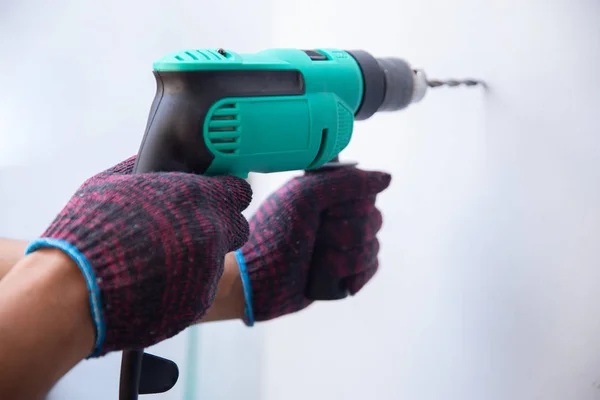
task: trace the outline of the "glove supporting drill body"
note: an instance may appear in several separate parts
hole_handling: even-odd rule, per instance
[[[310,267],[329,269],[330,275],[342,279],[352,295],[356,294],[371,278],[377,272],[379,244],[376,235],[382,225],[382,215],[375,205],[376,195],[388,187],[391,179],[390,175],[380,172],[365,171],[355,168],[341,168],[333,171],[310,172],[291,180],[266,199],[250,221],[250,236],[248,241],[236,254],[244,285],[246,301],[246,323],[251,326],[254,321],[264,321],[301,310],[311,304],[311,300],[304,296]]]

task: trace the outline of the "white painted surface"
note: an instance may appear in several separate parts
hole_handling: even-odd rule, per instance
[[[224,45],[246,52],[271,46],[363,48],[381,56],[399,56],[427,69],[432,77],[473,75],[490,81],[490,93],[463,89],[431,91],[422,103],[396,115],[381,115],[357,125],[355,137],[343,157],[359,160],[364,167],[392,171],[392,186],[380,199],[386,222],[382,234],[381,273],[358,297],[340,303],[318,305],[296,315],[265,324],[251,331],[232,322],[203,327],[200,346],[199,399],[358,399],[463,400],[600,399],[600,293],[595,286],[600,279],[598,238],[600,234],[600,138],[598,130],[600,50],[600,4],[593,0],[568,0],[480,2],[468,0],[391,3],[383,0],[289,0],[273,6],[230,0],[207,4],[192,2],[145,2],[137,7],[120,3],[22,2],[3,7],[0,42],[11,62],[2,62],[3,88],[0,92],[0,161],[25,167],[0,171],[0,234],[27,238],[37,234],[84,178],[136,151],[154,89],[149,64],[162,53],[186,46]],[[58,386],[52,399],[115,399],[117,356],[107,360],[86,362]],[[278,186],[289,174],[257,177],[257,199]],[[185,352],[183,338],[164,343],[156,353],[182,360]],[[158,399],[180,399],[183,383]]]
[[[427,69],[432,77],[471,76],[486,78],[493,88],[489,94],[463,89],[431,91],[421,104],[396,115],[381,115],[359,125],[344,158],[358,159],[364,166],[393,172],[392,186],[379,201],[385,217],[382,235],[381,271],[372,284],[353,300],[319,307],[270,324],[266,327],[265,400],[344,399],[476,400],[599,399],[600,365],[600,207],[600,74],[600,3],[592,0],[503,1],[485,2],[471,0],[408,2],[336,0],[281,2],[275,19],[278,23],[277,45],[300,47],[324,46],[367,49],[380,56],[397,55]]]

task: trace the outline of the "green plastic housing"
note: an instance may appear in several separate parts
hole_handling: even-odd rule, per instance
[[[205,174],[210,175],[232,175],[247,177],[249,172],[266,173],[317,168],[337,156],[348,144],[352,135],[355,111],[360,107],[363,95],[363,77],[357,62],[346,51],[334,49],[316,49],[317,57],[312,57],[303,50],[291,49],[271,49],[252,54],[240,54],[220,49],[196,49],[176,52],[165,56],[154,63],[154,70],[161,72],[230,71],[265,71],[292,70],[300,72],[304,89],[303,94],[274,96],[232,97],[222,98],[210,106],[203,125],[204,142],[214,158]],[[271,83],[277,85],[275,80]]]

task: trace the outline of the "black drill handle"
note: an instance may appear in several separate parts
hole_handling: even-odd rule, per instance
[[[214,156],[205,142],[204,134],[206,120],[216,117],[208,112],[220,100],[238,98],[299,95],[304,94],[304,81],[299,71],[291,70],[208,70],[204,71],[153,72],[157,86],[155,97],[149,115],[146,130],[136,164],[136,172],[182,172],[198,174],[204,174],[214,160]],[[226,108],[233,104],[221,104]]]
[[[203,127],[206,115],[211,103],[211,99],[207,99],[202,90],[196,88],[196,83],[191,76],[184,74],[162,74],[155,71],[154,75],[156,80],[156,93],[149,114],[145,132],[138,154],[133,173],[166,172],[180,172],[202,174],[208,169],[214,157],[207,148],[203,138]]]
[[[305,290],[305,297],[311,300],[318,301],[324,301],[339,300],[348,297],[348,291],[345,280],[333,276],[328,268],[319,268],[311,267],[309,270],[307,284]],[[332,167],[325,166],[311,171],[305,173],[327,173]],[[339,157],[336,157],[329,162],[334,163],[339,162]],[[319,257],[318,248],[313,254],[313,258]],[[335,167],[336,168],[345,168],[343,166]]]
[[[212,160],[211,156],[201,144],[203,116],[198,117],[198,107],[191,107],[199,104],[197,97],[192,91],[173,90],[173,83],[166,85],[162,76],[155,72],[157,91],[149,115],[145,133],[140,147],[132,173],[135,174],[157,172],[180,172],[200,174],[205,171]],[[140,383],[142,379],[142,361],[144,357],[144,349],[123,350],[121,365],[119,395],[119,400],[137,400],[140,393]],[[170,76],[170,80],[178,81],[184,78],[177,76]]]

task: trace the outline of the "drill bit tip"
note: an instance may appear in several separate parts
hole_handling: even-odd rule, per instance
[[[480,80],[470,79],[464,79],[460,80],[454,79],[449,79],[445,80],[428,80],[427,85],[432,88],[445,86],[450,87],[464,86],[471,87],[480,85],[482,86],[486,86],[484,82]]]

